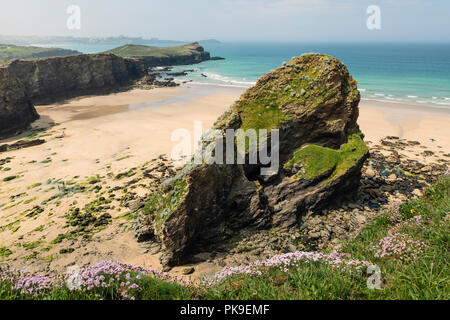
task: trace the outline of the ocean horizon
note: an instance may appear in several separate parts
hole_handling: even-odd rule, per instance
[[[260,76],[275,69],[295,56],[310,52],[329,54],[339,59],[348,67],[350,72],[358,82],[358,86],[363,99],[367,99],[411,104],[430,105],[437,107],[450,108],[450,43],[329,43],[259,43],[225,42],[216,44],[203,44],[204,48],[214,56],[221,56],[226,60],[209,61],[193,66],[175,66],[173,71],[180,71],[188,69],[196,70],[181,80],[189,80],[194,83],[246,87],[252,86]],[[44,45],[76,50],[85,53],[99,53],[116,47],[116,45],[79,45],[73,44]]]

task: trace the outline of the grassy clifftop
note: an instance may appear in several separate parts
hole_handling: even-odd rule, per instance
[[[107,53],[112,53],[124,57],[172,57],[177,56],[190,55],[196,52],[203,52],[203,48],[197,43],[192,43],[186,45],[167,47],[161,47],[129,44],[107,51]]]
[[[26,46],[6,45],[0,44],[0,60],[23,59],[28,59],[50,57],[64,56],[71,55],[80,54],[80,52],[72,50],[61,49],[57,48],[42,48],[40,47]]]

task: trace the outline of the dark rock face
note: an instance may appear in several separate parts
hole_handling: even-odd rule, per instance
[[[97,54],[95,55],[81,55],[66,57],[60,57],[31,61],[17,60],[12,62],[9,66],[9,70],[22,82],[29,97],[35,103],[51,103],[61,98],[65,98],[94,92],[94,90],[117,87],[130,83],[131,80],[136,79],[143,75],[144,70],[140,70],[136,64],[125,59],[112,54]]]
[[[2,137],[14,133],[27,127],[30,123],[39,118],[39,117],[22,82],[17,77],[8,67],[0,67],[0,137]]]
[[[220,117],[213,128],[224,138],[228,129],[279,130],[279,170],[269,176],[260,174],[263,164],[260,158],[257,164],[208,164],[208,159],[212,157],[217,138],[205,143],[204,150],[208,150],[202,164],[190,163],[174,178],[165,182],[164,188],[151,196],[142,213],[149,215],[156,239],[162,243],[163,253],[161,261],[164,266],[173,266],[187,261],[193,254],[204,251],[230,237],[245,228],[272,228],[287,229],[301,225],[303,217],[312,212],[318,212],[343,197],[351,196],[359,184],[362,166],[368,155],[368,149],[364,143],[357,122],[360,97],[354,80],[345,66],[336,59],[325,55],[309,54],[294,59],[280,68],[262,77],[255,86],[246,91],[230,110]],[[260,151],[265,148],[263,144],[248,148],[245,155],[246,160],[254,149]]]

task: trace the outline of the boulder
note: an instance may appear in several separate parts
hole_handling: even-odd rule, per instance
[[[166,266],[173,266],[186,262],[196,253],[205,251],[231,237],[244,228],[274,228],[287,229],[300,226],[305,215],[312,212],[320,212],[331,203],[352,195],[359,185],[362,166],[369,153],[357,124],[360,95],[355,81],[341,62],[331,56],[316,54],[307,54],[294,59],[259,79],[255,86],[247,90],[235,104],[217,120],[213,128],[203,136],[202,161],[196,161],[198,154],[173,178],[164,182],[163,187],[149,198],[142,214],[149,215],[155,239],[162,243],[161,263]],[[228,164],[213,161],[217,145],[224,147],[228,130],[246,130],[253,129],[258,133],[270,132],[267,138],[262,137],[254,144],[246,145],[241,154],[244,164],[234,156]],[[267,163],[261,156],[265,152],[271,153],[271,163]],[[248,163],[254,153],[258,155],[256,163]],[[234,154],[239,151],[233,143]],[[277,169],[263,171],[269,166]],[[279,153],[279,158],[276,162],[275,153]]]

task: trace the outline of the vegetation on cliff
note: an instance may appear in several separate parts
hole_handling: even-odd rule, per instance
[[[291,168],[296,165],[300,164],[303,169],[298,172],[294,177],[297,178],[312,180],[325,174],[328,173],[329,181],[341,175],[358,162],[368,151],[368,149],[363,140],[360,133],[356,133],[348,136],[348,142],[342,145],[339,150],[313,145],[309,145],[295,152],[293,158],[285,164],[284,168]]]
[[[50,57],[55,57],[73,55],[82,54],[78,51],[56,48],[46,48],[30,46],[26,46],[6,45],[0,44],[0,60],[25,59],[43,58]]]
[[[161,190],[152,195],[148,201],[143,209],[143,213],[147,215],[151,215],[155,222],[155,228],[160,229],[163,223],[177,208],[180,203],[184,198],[186,194],[187,188],[187,182],[183,179],[176,181],[171,185],[170,184],[171,189],[165,192]]]
[[[124,57],[174,57],[186,55],[190,55],[194,52],[198,51],[201,46],[197,43],[183,45],[167,47],[161,47],[141,45],[129,44],[107,51],[107,53],[112,53]],[[203,51],[203,48],[200,50]]]

